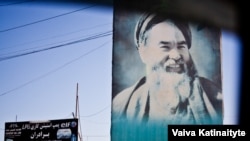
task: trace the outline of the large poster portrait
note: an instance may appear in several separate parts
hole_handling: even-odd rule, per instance
[[[172,124],[223,124],[223,113],[221,69],[221,50],[220,43],[221,33],[220,29],[205,26],[200,24],[172,18],[152,12],[140,12],[118,9],[116,9],[114,16],[113,60],[112,73],[112,108],[111,141],[167,141],[167,125]]]

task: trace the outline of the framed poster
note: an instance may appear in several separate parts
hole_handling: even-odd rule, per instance
[[[114,18],[113,52],[112,81],[112,93],[111,136],[111,141],[131,141],[148,140],[167,141],[167,128],[169,124],[223,124],[223,108],[221,70],[221,30],[217,28],[205,26],[201,24],[183,20],[150,11],[138,11],[115,7]]]

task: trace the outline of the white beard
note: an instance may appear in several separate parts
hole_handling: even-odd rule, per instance
[[[150,99],[151,108],[155,107],[157,109],[151,110],[156,111],[150,114],[157,118],[165,118],[166,115],[171,115],[171,113],[174,117],[174,114],[178,106],[178,105],[181,101],[183,102],[189,97],[190,93],[190,79],[186,73],[181,73],[181,74],[173,72],[167,72],[162,69],[157,68],[159,69],[152,70],[150,74],[147,77],[147,84],[149,85],[149,89]],[[167,117],[171,118],[171,116]]]

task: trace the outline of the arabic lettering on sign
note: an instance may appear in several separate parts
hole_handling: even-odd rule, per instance
[[[58,122],[57,124],[47,123],[27,123],[23,124],[21,129],[24,130],[32,130],[43,129],[54,128],[52,129],[59,128],[69,128],[71,124],[71,122],[67,122],[63,123],[60,124]]]
[[[67,120],[52,120],[44,122],[20,122],[10,123],[6,123],[5,134],[5,140],[9,139],[18,140],[16,141],[23,140],[40,140],[44,141],[49,140],[49,141],[53,140],[58,141],[58,139],[62,139],[66,141],[70,141],[72,134],[77,134],[78,132],[78,123],[77,119],[69,119]]]
[[[50,133],[43,133],[41,130],[40,132],[36,133],[38,132],[33,132],[35,133],[31,134],[30,139],[45,139],[45,138],[49,139],[50,135]]]

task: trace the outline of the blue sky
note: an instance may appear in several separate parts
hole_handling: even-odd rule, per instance
[[[76,87],[78,83],[80,119],[83,140],[94,141],[100,140],[105,141],[110,141],[111,105],[112,55],[112,41],[113,7],[105,7],[93,4],[55,3],[44,3],[37,1],[32,1],[16,4],[11,4],[10,0],[0,4],[0,110],[0,140],[4,140],[4,128],[5,122],[63,119],[72,118],[72,112],[75,112],[75,105]],[[235,124],[237,120],[238,101],[237,80],[238,80],[240,55],[240,40],[236,37],[238,36],[226,31],[222,35],[223,85],[225,109],[225,124]]]
[[[79,105],[82,133],[85,141],[87,137],[89,141],[100,140],[109,141],[110,120],[111,98],[111,85],[112,29],[113,11],[112,6],[108,8],[92,4],[69,4],[28,2],[20,4],[0,6],[0,16],[1,20],[0,27],[0,58],[31,52],[86,39],[88,41],[84,41],[28,55],[0,61],[0,96],[0,140],[4,139],[4,126],[5,122],[10,122],[19,121],[42,120],[72,118],[72,112],[75,112],[75,107],[76,87],[78,82]],[[41,22],[7,31],[2,30],[9,29],[71,12],[79,9],[83,10]],[[103,37],[98,37],[101,35],[107,35]]]

